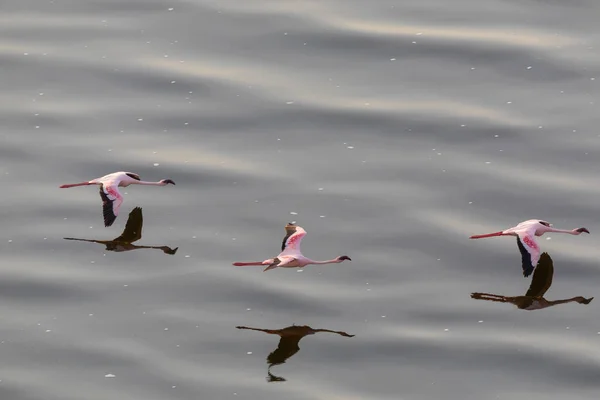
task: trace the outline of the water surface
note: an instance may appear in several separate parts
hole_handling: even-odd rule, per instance
[[[545,235],[539,241],[554,261],[554,280],[545,298],[597,297],[600,281],[598,156],[600,141],[597,124],[600,71],[600,5],[595,1],[394,1],[306,0],[54,1],[4,0],[0,20],[0,140],[0,175],[2,179],[0,297],[0,397],[12,400],[205,399],[476,399],[596,399],[600,388],[600,313],[594,300],[588,305],[570,303],[534,312],[470,298],[472,291],[522,297],[531,283],[522,276],[516,244],[508,237],[469,242],[469,235],[508,228],[529,218],[542,218],[561,228],[588,227],[591,236]],[[92,179],[119,170],[136,172],[145,180],[174,179],[176,187],[127,187],[120,217],[111,228],[104,228],[97,188],[57,189],[60,184]],[[295,221],[309,232],[301,245],[306,256],[323,260],[347,253],[353,261],[296,270],[232,267],[231,262],[260,260],[277,255],[286,223]],[[277,336],[241,330],[235,326],[277,330],[295,325],[355,334],[350,338],[322,332],[303,338],[296,353],[268,370],[286,381],[268,379],[267,357],[277,346]],[[136,244],[179,248],[174,256],[155,249],[115,252],[99,244],[63,240],[67,237],[109,241],[122,234],[129,212],[139,205],[144,211],[143,237]]]

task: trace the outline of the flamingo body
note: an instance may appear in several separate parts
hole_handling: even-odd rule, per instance
[[[307,265],[312,264],[321,264],[340,263],[346,260],[352,260],[347,256],[339,256],[332,260],[320,261],[312,260],[302,255],[300,246],[302,240],[307,233],[302,227],[290,223],[285,227],[286,235],[283,240],[281,248],[281,253],[276,257],[265,260],[261,262],[237,262],[232,264],[235,266],[249,266],[266,265],[265,272],[278,267],[285,268],[302,268]]]
[[[550,223],[543,220],[535,219],[520,222],[517,226],[502,231],[486,234],[470,236],[470,239],[477,239],[498,236],[515,236],[517,239],[517,243],[522,259],[522,267],[524,277],[528,277],[532,273],[540,258],[540,248],[534,237],[541,236],[547,232],[567,233],[573,235],[579,235],[584,232],[589,234],[589,231],[584,227],[571,230],[554,229]]]
[[[156,182],[151,182],[141,181],[140,175],[130,172],[120,171],[97,178],[90,181],[72,184],[65,184],[60,186],[60,188],[67,188],[79,186],[95,185],[99,185],[99,190],[103,205],[103,217],[105,226],[108,227],[112,225],[116,219],[118,215],[120,207],[123,201],[123,198],[118,189],[120,187],[126,187],[132,184],[162,186],[169,184],[176,184],[170,179],[166,179]]]

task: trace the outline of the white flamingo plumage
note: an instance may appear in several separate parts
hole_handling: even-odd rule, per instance
[[[289,268],[302,268],[307,265],[312,264],[325,264],[340,263],[346,260],[352,261],[350,257],[343,255],[331,260],[319,261],[312,260],[302,255],[300,248],[301,241],[307,233],[302,227],[290,223],[285,227],[286,235],[283,240],[280,254],[276,258],[271,258],[261,262],[236,262],[232,264],[235,266],[249,266],[266,265],[264,272],[278,267]]]
[[[567,233],[573,235],[579,235],[584,232],[589,234],[590,232],[584,227],[571,230],[566,230],[553,228],[551,224],[545,221],[536,219],[532,219],[520,223],[516,226],[503,231],[486,234],[470,236],[470,239],[475,239],[499,236],[513,236],[517,237],[517,242],[522,258],[523,277],[528,277],[532,273],[540,258],[540,248],[535,239],[535,236],[541,236],[547,232]]]
[[[123,198],[117,187],[126,187],[132,184],[144,185],[165,186],[168,184],[176,184],[170,179],[164,179],[158,182],[151,182],[141,181],[140,175],[130,172],[121,171],[88,181],[79,183],[61,185],[60,188],[67,188],[79,186],[96,185],[100,185],[100,194],[103,204],[103,211],[104,223],[106,227],[111,226],[117,218]]]

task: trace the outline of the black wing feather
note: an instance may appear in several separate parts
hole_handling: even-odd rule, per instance
[[[113,200],[110,200],[107,195],[104,191],[104,187],[101,183],[99,192],[103,203],[103,215],[105,227],[111,226],[117,218],[114,214],[113,207]]]
[[[295,226],[291,223],[286,226],[286,235],[283,239],[281,247],[281,251],[284,251],[286,246],[286,242],[290,236],[292,236],[296,231],[296,226]]]
[[[520,238],[518,236],[517,238],[517,242],[522,258],[522,265],[523,273],[524,277],[528,277],[533,272],[534,268],[534,267],[531,262],[531,256],[527,250],[521,242]]]
[[[552,284],[554,268],[553,267],[553,261],[547,252],[542,253],[539,261],[535,269],[530,287],[524,296],[540,297],[543,296]]]

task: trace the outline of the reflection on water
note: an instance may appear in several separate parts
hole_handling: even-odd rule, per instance
[[[140,246],[132,244],[142,238],[143,218],[142,209],[139,207],[135,207],[130,213],[124,230],[120,236],[112,240],[101,240],[72,238],[63,238],[66,240],[72,240],[89,242],[102,244],[106,246],[107,251],[121,252],[140,249],[160,249],[166,254],[173,255],[177,252],[178,247],[173,249],[167,246]]]
[[[304,337],[308,335],[312,335],[318,332],[324,332],[335,333],[342,336],[349,337],[355,336],[342,331],[335,331],[327,329],[314,329],[306,325],[302,326],[293,325],[288,327],[280,329],[265,329],[242,326],[237,326],[236,329],[242,329],[259,331],[280,336],[280,340],[276,349],[269,354],[267,358],[268,368],[268,377],[266,378],[268,382],[277,382],[286,381],[285,378],[273,375],[269,369],[273,366],[285,363],[288,359],[299,351],[299,341]]]
[[[550,301],[543,297],[552,284],[554,268],[552,259],[547,253],[543,253],[540,258],[534,273],[530,287],[524,296],[518,296],[510,297],[487,293],[480,293],[476,292],[471,294],[472,299],[500,302],[505,303],[512,303],[520,309],[529,310],[533,310],[542,309],[561,304],[572,302],[576,302],[580,304],[589,304],[593,299],[593,297],[587,299],[581,296],[565,299]]]

